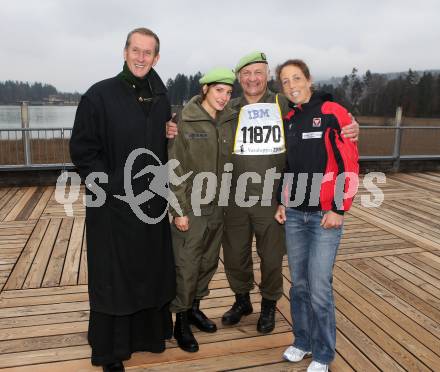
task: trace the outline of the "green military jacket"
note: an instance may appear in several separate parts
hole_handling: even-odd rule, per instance
[[[263,195],[264,178],[267,170],[276,167],[276,172],[281,173],[285,167],[286,157],[286,153],[266,155],[260,155],[244,156],[232,154],[233,148],[231,148],[231,159],[233,166],[233,176],[231,198],[232,202],[234,199],[234,192],[236,183],[239,176],[245,172],[254,172],[261,176],[262,183],[254,183],[248,182],[246,190],[246,197],[255,196],[261,200]],[[238,116],[242,107],[249,104],[243,96],[233,99],[229,104],[232,110],[237,113],[237,119],[234,123],[234,139],[238,121]],[[270,90],[266,90],[265,94],[261,98],[258,103],[276,103],[276,94]],[[288,112],[289,111],[287,97],[279,94],[278,100],[283,117]],[[273,187],[271,199],[275,198],[275,195],[279,182],[275,182]]]
[[[174,171],[176,175],[180,177],[192,171],[192,175],[179,185],[170,184],[170,189],[175,195],[182,211],[182,216],[186,216],[192,211],[191,200],[191,195],[193,191],[193,181],[199,172],[209,172],[217,175],[217,182],[216,195],[210,205],[217,204],[219,187],[225,163],[230,162],[234,135],[234,130],[237,120],[237,113],[228,106],[222,111],[218,112],[216,119],[212,118],[201,105],[201,96],[194,96],[183,109],[178,120],[178,126],[179,134],[173,139],[169,141],[168,148],[169,159],[176,159],[181,163]],[[206,179],[203,188],[194,192],[206,197]],[[173,216],[179,216],[178,211],[171,207],[170,211]]]

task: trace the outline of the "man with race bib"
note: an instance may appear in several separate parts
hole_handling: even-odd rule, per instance
[[[260,260],[261,279],[259,286],[262,297],[260,316],[257,325],[257,330],[262,333],[269,333],[274,329],[276,304],[283,292],[282,262],[285,251],[285,240],[283,228],[273,219],[273,214],[276,209],[274,200],[279,181],[277,177],[285,166],[285,156],[286,152],[282,114],[289,112],[288,101],[284,96],[273,93],[267,87],[269,72],[268,64],[265,54],[261,52],[253,52],[240,59],[235,70],[243,91],[243,96],[230,101],[230,106],[239,113],[239,117],[232,149],[233,179],[229,205],[225,210],[225,221],[223,239],[224,267],[231,288],[235,295],[236,301],[222,317],[222,324],[229,325],[238,323],[243,315],[249,315],[253,310],[249,293],[254,287],[252,244],[254,234],[256,239],[256,250]],[[347,137],[354,138],[358,137],[359,127],[354,121],[344,132]]]
[[[287,102],[285,98],[274,93],[267,89],[267,83],[269,71],[265,53],[255,52],[241,58],[236,67],[236,73],[243,90],[243,96],[231,101],[231,107],[239,113],[239,117],[232,151],[233,177],[229,206],[225,210],[225,228],[223,238],[224,266],[231,289],[235,294],[236,300],[231,309],[222,316],[222,324],[229,325],[238,323],[243,315],[249,315],[253,310],[249,293],[254,287],[252,252],[252,244],[254,233],[256,240],[256,248],[260,261],[261,276],[260,289],[262,297],[260,317],[257,326],[258,332],[267,333],[274,329],[275,321],[275,304],[282,294],[282,260],[285,253],[284,232],[281,226],[273,218],[276,207],[273,202],[279,179],[270,176],[270,174],[281,173],[285,165],[285,146],[282,113],[287,111]]]

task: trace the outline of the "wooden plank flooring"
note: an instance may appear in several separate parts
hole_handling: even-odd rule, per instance
[[[337,356],[331,367],[331,371],[440,371],[440,171],[387,175],[386,183],[375,182],[381,191],[370,192],[368,182],[362,182],[353,207],[346,217],[343,237],[334,270],[334,294],[337,323]],[[90,349],[87,343],[87,326],[89,311],[87,288],[87,249],[85,239],[85,213],[80,199],[73,204],[71,217],[67,215],[63,206],[56,201],[54,187],[0,188],[0,369],[7,371],[86,371],[101,370],[89,364]],[[202,302],[202,307],[218,326],[218,333],[207,334],[196,331],[196,336],[201,345],[199,353],[191,354],[179,350],[174,339],[167,341],[167,350],[162,354],[136,353],[126,364],[127,370],[138,371],[222,371],[231,370],[254,371],[305,371],[310,359],[294,364],[283,361],[280,355],[292,340],[289,298],[290,276],[286,257],[283,264],[284,294],[277,304],[276,327],[273,333],[263,336],[256,331],[261,299],[257,288],[250,294],[255,310],[236,327],[223,327],[220,318],[233,302],[233,294],[229,288],[221,262],[212,282],[210,296]],[[260,282],[259,259],[254,251],[255,281]],[[369,208],[368,203],[378,202],[381,193],[384,199],[379,208]]]

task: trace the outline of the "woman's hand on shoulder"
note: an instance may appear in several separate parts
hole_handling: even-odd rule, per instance
[[[332,211],[327,211],[324,215],[321,221],[321,225],[324,229],[335,228],[341,228],[342,224],[343,224],[344,216]]]

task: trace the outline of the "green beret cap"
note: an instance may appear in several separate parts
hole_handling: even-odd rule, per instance
[[[201,85],[215,83],[221,83],[226,84],[233,85],[236,78],[234,73],[231,69],[223,68],[215,68],[203,75],[199,82]]]
[[[268,63],[267,60],[266,55],[262,52],[253,52],[241,58],[238,63],[235,70],[237,73],[244,67],[250,64],[257,63]]]

